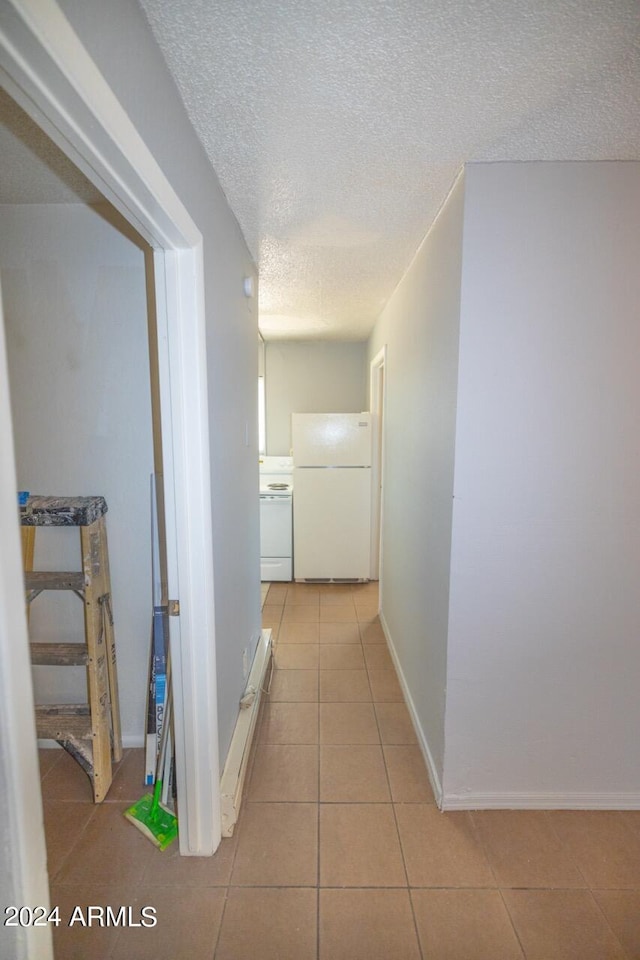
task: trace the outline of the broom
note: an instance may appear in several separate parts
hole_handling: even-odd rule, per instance
[[[124,812],[124,816],[161,850],[165,850],[178,835],[178,827],[177,818],[173,812],[161,802],[163,785],[162,781],[171,715],[172,700],[170,678],[170,664],[167,663],[167,692],[159,752],[157,761],[155,787],[152,794],[148,793]]]

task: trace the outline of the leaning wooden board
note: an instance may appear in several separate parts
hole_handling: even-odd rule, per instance
[[[153,605],[151,649],[147,703],[147,717],[145,771],[145,785],[151,785],[155,782],[157,761],[163,727],[166,698],[167,657],[169,648],[169,628],[167,603],[163,603],[160,556],[158,510],[156,480],[153,475],[151,481],[152,572],[153,592]]]

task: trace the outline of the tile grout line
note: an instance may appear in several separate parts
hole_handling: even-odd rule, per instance
[[[321,872],[321,850],[320,827],[320,810],[321,762],[320,725],[319,677],[319,667],[318,669],[318,696],[317,713],[318,733],[317,756],[318,760],[317,767],[317,833],[316,837],[317,847],[316,896],[316,960],[320,960],[320,894]]]
[[[229,900],[230,884],[225,887],[224,901],[220,917],[217,934],[213,946],[213,950],[211,956],[212,960],[215,960],[219,945],[228,904]],[[235,860],[235,853],[234,858]]]
[[[627,950],[625,946],[618,937],[611,924],[604,910],[597,899],[592,888],[588,888],[588,891],[594,903],[597,910],[603,919],[607,927],[625,955],[629,960],[633,960],[632,955]]]
[[[76,836],[69,849],[62,859],[54,876],[49,875],[49,881],[50,885],[54,884],[66,866],[70,858],[75,851],[87,831],[89,826],[96,817],[101,806],[93,804],[93,809],[84,826]],[[84,801],[65,801],[69,803],[84,803]],[[57,802],[55,801],[47,801],[50,802]]]
[[[64,749],[60,747],[58,748],[46,748],[46,751],[58,754],[45,772],[45,773],[40,776],[41,786],[54,768],[59,765]],[[39,747],[37,752],[44,752],[45,748]]]
[[[610,930],[614,938],[621,948],[624,953],[629,956],[628,952],[617,936],[611,925],[607,916],[594,894],[594,888],[589,882],[577,858],[576,859],[568,846],[563,840],[549,815],[553,811],[543,811],[550,828],[553,834],[557,839],[561,849],[567,853],[585,883],[585,889],[589,894],[599,914],[603,917],[608,929]]]
[[[506,901],[502,886],[497,882],[499,881],[488,853],[487,847],[484,841],[473,816],[473,811],[468,811],[469,819],[475,837],[485,857],[495,883],[495,887],[486,889],[496,889],[507,915],[510,925],[515,937],[522,955],[523,960],[527,960],[526,951],[519,934],[513,917]]]
[[[414,925],[417,926],[416,913],[414,909],[413,894],[416,890],[432,890],[437,889],[457,891],[463,889],[492,891],[497,889],[501,897],[501,901],[509,919],[509,923],[524,958],[527,956],[505,899],[507,893],[514,890],[529,890],[549,892],[564,888],[544,887],[528,887],[498,886],[494,868],[487,854],[487,846],[486,841],[482,839],[482,835],[478,835],[477,839],[487,858],[491,873],[496,881],[496,886],[492,887],[475,886],[471,888],[447,887],[411,887],[407,884]],[[317,925],[316,946],[316,956],[319,960],[321,947],[320,938],[320,894],[323,889],[343,890],[345,887],[329,885],[324,888],[320,887],[320,760],[321,749],[319,726],[319,713],[322,705],[318,698],[318,739],[316,743],[318,754],[318,783],[317,828],[316,833],[318,848],[318,859],[316,875],[316,921]],[[224,891],[224,897],[217,934],[215,941],[208,944],[208,949],[213,949],[212,959],[220,948],[220,939],[229,896],[233,889],[279,889],[271,884],[249,884],[241,886],[235,886],[231,882],[237,851],[237,846],[232,852],[228,883],[217,885],[217,889]],[[585,885],[583,889],[577,888],[566,888],[567,892],[581,892],[589,891],[591,902],[595,901],[598,916],[603,915],[605,923],[604,927],[610,931],[611,935],[625,957],[629,956],[627,950],[617,937],[595,895],[597,891],[609,888],[616,889],[610,884],[606,887],[594,887],[589,885],[584,878],[584,874],[578,863],[571,854],[571,861]],[[389,784],[389,771],[376,708],[376,701],[372,701],[376,726],[384,759],[386,776]],[[551,831],[558,841],[561,848],[569,853],[571,848],[560,839],[560,835],[554,824],[550,823]],[[108,957],[113,960],[118,956],[118,939],[109,947]],[[476,818],[473,811],[468,811],[474,830],[474,834],[479,833],[479,828],[476,823]],[[396,890],[404,888],[375,886],[359,888],[373,890]],[[627,823],[624,830],[636,835],[635,826]],[[419,935],[417,935],[419,952],[423,957],[423,950]],[[306,885],[299,885],[300,890],[313,888],[313,883]],[[402,857],[406,874],[406,865],[402,843],[400,843]],[[364,644],[360,638],[360,648],[364,654]],[[394,808],[394,816],[397,812],[393,797],[391,801]],[[550,812],[546,811],[546,818],[552,820]],[[85,825],[85,830],[91,821],[91,816]],[[75,801],[67,801],[70,805]],[[293,885],[297,889],[298,885]],[[342,801],[333,801],[337,803]]]
[[[320,668],[318,663],[318,711],[317,715],[318,721],[318,778],[318,782],[316,812],[316,916],[316,960],[320,960],[320,779],[320,699]]]
[[[321,858],[321,758],[322,750],[320,724],[321,701],[320,680],[320,638],[318,634],[318,665],[316,669],[317,685],[316,717],[318,734],[316,747],[317,769],[316,833],[317,853],[316,884],[316,960],[320,960],[321,950],[321,871],[322,867]],[[355,621],[358,631],[358,645],[366,670],[360,625],[356,615]],[[317,620],[319,633],[322,620],[321,601],[319,597]],[[367,683],[372,703],[373,697],[369,676],[367,671]],[[282,610],[281,626],[285,621],[286,597]],[[380,733],[378,732],[381,753],[382,749]],[[388,774],[385,763],[385,773],[388,782]],[[305,620],[299,622],[314,622]],[[287,621],[292,623],[297,621]],[[390,787],[389,796],[391,797]]]
[[[417,946],[421,960],[424,960],[424,954],[418,928],[413,899],[409,882],[408,872],[404,849],[402,842],[396,811],[396,805],[394,801],[387,761],[382,742],[382,734],[379,726],[377,713],[374,705],[374,713],[380,739],[380,750],[382,754],[390,800],[391,809],[396,830],[406,881],[406,887]]]
[[[561,849],[567,853],[577,870],[585,885],[585,888],[591,890],[591,886],[588,881],[582,869],[578,860],[574,857],[566,843],[563,840],[556,828],[552,820],[553,819],[547,815],[553,811],[542,811],[550,829],[552,833],[555,837]]]
[[[239,844],[237,833],[241,828],[245,806],[249,799],[245,796],[243,802],[239,817],[234,826],[234,833],[236,840],[229,867],[227,883],[219,888],[224,890],[224,900],[217,932],[210,960],[215,960],[219,946],[231,891],[233,886],[232,881]],[[266,699],[261,705],[255,732],[255,738],[250,766],[247,775],[245,788],[247,792],[253,772],[259,740],[259,733],[263,723],[266,703]]]

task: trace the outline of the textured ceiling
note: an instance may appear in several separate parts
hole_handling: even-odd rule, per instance
[[[640,3],[636,0],[321,0],[140,0],[188,110],[260,269],[260,323],[265,337],[365,338],[425,235],[463,163],[468,161],[640,159]]]
[[[461,166],[468,161],[640,159],[640,0],[322,0],[140,0],[200,137],[260,269],[260,324],[265,338],[365,339],[436,215]],[[3,94],[0,100],[0,202],[93,202],[100,196],[36,126]]]

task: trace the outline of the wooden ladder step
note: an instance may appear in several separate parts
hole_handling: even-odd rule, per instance
[[[61,666],[79,666],[88,664],[88,650],[86,644],[81,642],[69,643],[47,642],[34,642],[30,644],[31,656],[31,664],[36,665]]]
[[[50,497],[30,496],[21,509],[24,581],[28,618],[31,602],[45,591],[64,591],[76,594],[80,599],[84,614],[84,642],[69,643],[62,632],[60,641],[40,642],[45,638],[34,635],[30,648],[32,665],[37,666],[82,666],[86,675],[82,684],[84,691],[77,697],[87,702],[68,704],[45,704],[36,707],[36,727],[38,738],[57,741],[81,766],[91,779],[95,804],[103,802],[112,781],[114,763],[123,757],[120,721],[116,661],[105,515],[107,507],[104,497]],[[73,571],[33,570],[36,529],[49,527],[79,527],[81,569]],[[41,613],[46,614],[46,596]]]
[[[84,740],[92,738],[92,725],[89,704],[52,704],[54,705],[36,705],[36,726],[38,738],[43,739],[63,740],[70,739]]]
[[[27,591],[57,590],[64,590],[83,591],[85,587],[85,578],[83,572],[60,572],[38,571],[27,571],[24,576],[25,580],[25,587]]]

